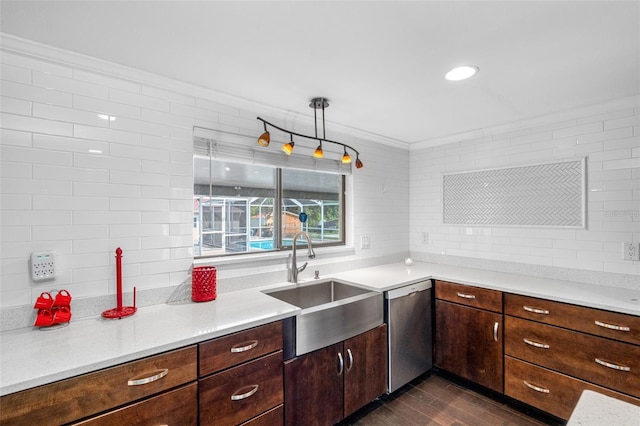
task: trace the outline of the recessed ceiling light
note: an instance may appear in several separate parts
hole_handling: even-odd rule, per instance
[[[464,66],[460,66],[453,69],[448,72],[445,76],[446,79],[452,81],[457,81],[467,79],[471,77],[476,74],[479,70],[478,66],[470,65],[466,65]]]

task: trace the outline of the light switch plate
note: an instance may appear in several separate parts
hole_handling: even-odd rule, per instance
[[[40,252],[31,254],[31,274],[33,281],[41,281],[53,279],[55,278],[55,261],[53,252]]]
[[[370,237],[367,235],[362,235],[361,237],[361,241],[360,248],[363,249],[369,249],[370,247]]]

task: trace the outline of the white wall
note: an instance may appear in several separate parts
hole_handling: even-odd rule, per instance
[[[499,260],[520,264],[520,270],[527,273],[544,270],[541,275],[553,276],[553,268],[569,268],[555,273],[560,277],[614,286],[629,286],[640,289],[640,262],[621,259],[623,241],[640,243],[640,110],[638,98],[614,102],[610,104],[538,119],[533,123],[508,132],[497,130],[491,134],[476,139],[457,141],[438,146],[412,150],[410,162],[411,254],[417,258],[442,262],[464,264],[499,269]],[[550,228],[449,226],[442,225],[442,173],[538,163],[560,159],[587,156],[587,229],[554,229]],[[428,244],[423,244],[421,236],[424,231],[429,234]],[[631,275],[622,277],[605,273]]]
[[[185,279],[192,262],[192,138],[194,125],[258,136],[262,127],[254,117],[265,114],[261,107],[237,101],[245,108],[227,103],[228,97],[167,79],[38,45],[28,46],[25,51],[9,51],[3,39],[1,81],[1,148],[0,307],[30,306],[41,291],[66,287],[77,300],[115,294],[115,247],[124,249],[123,268],[125,290],[157,290],[178,285]],[[347,232],[352,243],[365,234],[371,237],[371,250],[359,250],[359,244],[339,254],[317,252],[322,272],[346,268],[350,265],[400,259],[408,252],[409,151],[345,135],[342,140],[357,147],[366,166],[355,172],[348,185],[350,205]],[[219,268],[220,292],[248,286],[287,280],[284,256],[268,262],[250,261]],[[55,251],[57,280],[43,283],[33,282],[29,276],[28,259],[32,252]],[[118,117],[115,121],[99,119],[98,112]],[[85,310],[87,315],[100,313],[101,307]],[[32,50],[49,60],[31,57]],[[314,264],[305,273],[313,274]],[[333,139],[342,137],[332,131]],[[116,300],[108,298],[107,306]]]

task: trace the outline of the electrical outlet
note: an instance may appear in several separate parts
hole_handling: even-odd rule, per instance
[[[636,261],[640,260],[640,246],[638,243],[634,243],[624,242],[623,245],[623,260],[629,260]]]
[[[428,232],[422,232],[421,235],[421,244],[425,245],[428,244],[429,240],[429,236]]]
[[[363,249],[369,249],[370,247],[370,239],[368,235],[362,235],[361,237],[361,241],[360,248]]]
[[[31,273],[33,281],[42,281],[56,278],[55,277],[55,267],[54,254],[51,252],[42,252],[38,253],[32,253],[30,258],[31,262]]]

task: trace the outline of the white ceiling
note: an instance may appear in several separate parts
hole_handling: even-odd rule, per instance
[[[329,98],[331,105],[327,111],[327,139],[334,123],[382,136],[392,142],[416,143],[630,96],[640,96],[640,1],[505,1],[499,2],[477,1],[296,1],[281,2],[267,1],[1,1],[1,28],[3,32],[187,82],[281,109],[286,114],[313,116],[307,102],[316,95]],[[481,71],[470,80],[459,82],[444,81],[444,74],[455,65],[476,64]]]

